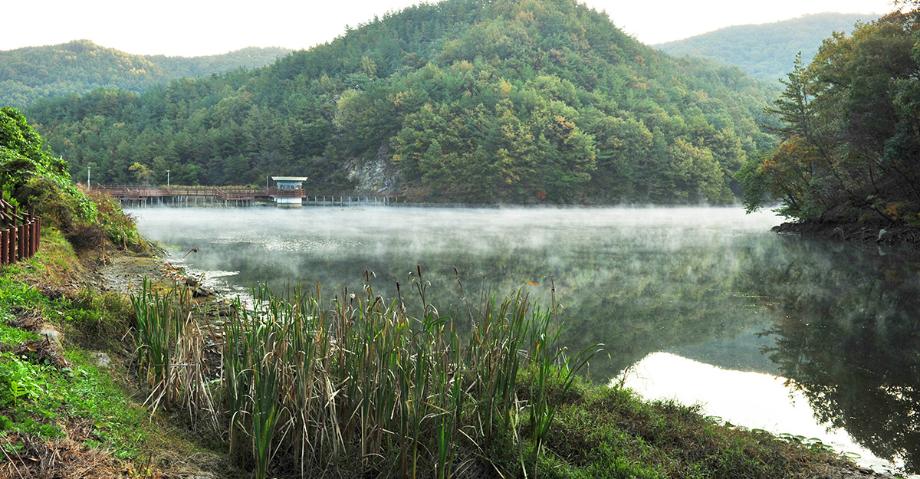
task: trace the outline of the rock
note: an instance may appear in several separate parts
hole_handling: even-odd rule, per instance
[[[202,287],[195,287],[192,292],[193,297],[197,298],[206,297],[214,296],[214,292],[209,289]]]
[[[60,344],[50,339],[49,335],[42,339],[29,341],[19,344],[14,351],[17,356],[27,357],[29,360],[39,364],[44,363],[50,364],[60,369],[70,367],[63,355],[63,350]]]
[[[110,367],[111,361],[110,357],[106,353],[102,352],[93,352],[91,356],[92,356],[94,362],[98,367],[106,369]]]
[[[883,228],[879,230],[878,235],[876,241],[880,243],[883,239],[888,233],[887,229]]]
[[[55,343],[59,348],[61,345],[61,340],[62,336],[60,332],[52,325],[48,323],[43,323],[37,332],[40,335]]]

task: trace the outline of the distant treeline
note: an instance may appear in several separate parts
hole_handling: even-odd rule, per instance
[[[858,22],[868,22],[877,19],[878,15],[864,14],[824,13],[804,16],[795,19],[766,24],[733,26],[682,40],[662,44],[656,46],[670,55],[706,58],[720,63],[736,66],[753,77],[770,82],[776,82],[785,77],[793,68],[793,61],[797,53],[801,52],[804,59],[809,62],[816,54],[824,39],[836,32],[850,33]]]
[[[39,104],[30,110],[54,148],[68,158],[73,172],[83,174],[92,163],[94,178],[106,183],[163,182],[168,168],[174,182],[188,184],[262,184],[269,174],[297,174],[311,177],[308,188],[330,191],[387,191],[417,201],[597,203],[626,201],[668,203],[733,201],[738,190],[734,176],[744,162],[774,147],[775,138],[759,126],[767,122],[768,89],[736,70],[696,60],[676,60],[642,44],[615,28],[607,16],[570,0],[448,0],[437,4],[414,6],[352,30],[331,43],[290,55],[266,68],[196,80],[180,80],[141,94],[111,90]]]
[[[7,51],[0,51],[0,106],[29,107],[39,100],[77,94],[84,94],[99,88],[117,88],[136,92],[180,78],[191,77],[202,77],[243,68],[255,68],[264,66],[290,51],[279,48],[248,48],[224,54],[195,57],[176,57],[135,55],[100,46],[84,39],[63,44],[37,47],[30,47]]]

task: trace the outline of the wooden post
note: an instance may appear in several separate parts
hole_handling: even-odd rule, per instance
[[[0,266],[8,264],[8,230],[3,228],[0,232]]]
[[[18,260],[22,260],[26,258],[27,251],[26,244],[26,227],[25,223],[19,224],[19,241],[18,246],[19,250],[18,255]]]
[[[30,248],[30,256],[34,256],[37,251],[37,225],[36,218],[33,216],[31,219],[31,230],[30,235],[31,239]]]
[[[31,221],[28,216],[24,215],[23,230],[23,258],[28,258],[32,256],[31,245]]]
[[[12,231],[12,235],[10,243],[10,262],[15,262],[18,257],[18,228],[13,224],[11,231]]]
[[[23,215],[23,258],[28,258],[32,256],[31,247],[31,220],[28,215]]]
[[[40,218],[36,218],[36,231],[37,229],[36,238],[36,253],[39,249],[41,244],[41,223]]]

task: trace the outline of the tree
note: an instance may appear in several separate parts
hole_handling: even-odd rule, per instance
[[[151,170],[145,165],[139,162],[134,162],[128,169],[132,174],[134,176],[134,180],[139,184],[143,184],[145,185],[149,184],[152,174]]]
[[[920,149],[920,124],[918,120],[920,97],[920,39],[914,31],[918,12],[893,12],[875,22],[859,26],[851,36],[835,34],[825,42],[810,65],[804,68],[800,58],[784,83],[786,88],[770,112],[778,116],[783,124],[777,130],[784,140],[771,156],[755,160],[759,164],[746,166],[740,177],[749,189],[746,199],[748,209],[754,209],[771,196],[783,200],[783,214],[804,221],[873,221],[920,224],[920,175],[916,156]]]
[[[801,51],[795,57],[792,71],[788,73],[786,78],[781,80],[784,89],[779,98],[774,101],[774,105],[766,110],[779,117],[783,125],[777,131],[784,135],[795,135],[812,140],[811,135],[814,114],[808,91],[808,74],[803,63]]]

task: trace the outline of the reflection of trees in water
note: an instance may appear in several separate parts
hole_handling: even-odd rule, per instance
[[[920,261],[895,255],[883,256],[853,248],[829,250],[827,244],[795,240],[778,247],[755,262],[748,276],[752,289],[770,297],[777,316],[772,332],[776,338],[776,346],[767,351],[794,387],[803,391],[822,423],[844,428],[860,443],[882,458],[904,457],[909,472],[920,473]]]
[[[704,361],[719,364],[718,350],[727,340],[760,328],[768,328],[775,345],[767,351],[781,373],[807,396],[822,422],[845,428],[855,439],[881,457],[904,456],[911,470],[920,470],[920,289],[919,264],[897,256],[882,256],[853,247],[778,238],[771,235],[736,236],[694,234],[676,239],[683,231],[661,236],[655,244],[636,234],[606,232],[570,238],[561,236],[537,245],[517,245],[514,239],[498,238],[487,248],[468,249],[462,238],[432,251],[418,245],[401,248],[383,237],[378,244],[349,246],[338,244],[324,251],[271,252],[261,244],[229,243],[201,249],[194,262],[200,268],[241,271],[232,281],[246,286],[265,281],[278,291],[292,284],[321,282],[328,291],[343,286],[358,287],[365,268],[376,273],[375,287],[381,294],[394,295],[396,280],[405,283],[418,261],[424,266],[434,305],[459,316],[463,308],[453,267],[459,268],[469,304],[478,305],[483,289],[502,294],[524,286],[544,302],[548,301],[549,278],[554,278],[565,324],[562,340],[573,349],[604,342],[607,350],[594,360],[589,374],[603,382],[652,351],[691,349]]]
[[[332,254],[267,253],[262,245],[242,243],[203,249],[195,261],[200,268],[240,270],[234,281],[247,286],[267,280],[270,287],[280,291],[293,282],[320,282],[327,288],[359,285],[364,269],[376,272],[375,288],[382,294],[393,295],[395,281],[405,282],[419,260],[423,265],[426,279],[432,283],[431,301],[443,311],[459,312],[464,307],[459,295],[454,267],[459,268],[469,304],[478,305],[483,291],[505,294],[523,286],[545,304],[549,302],[550,278],[554,279],[565,325],[561,340],[574,351],[597,343],[605,343],[605,352],[595,358],[589,371],[592,378],[604,382],[649,353],[681,345],[703,343],[718,338],[729,338],[764,322],[763,314],[735,285],[740,274],[749,269],[751,248],[762,248],[762,241],[774,242],[776,238],[760,236],[734,239],[715,234],[701,238],[681,238],[689,244],[678,248],[660,244],[647,244],[633,235],[598,235],[567,240],[563,237],[539,247],[515,245],[513,238],[495,242],[493,250],[467,252],[461,240],[452,248],[442,248],[435,252],[389,245],[384,248],[341,248]],[[675,240],[669,236],[662,236],[661,243]]]

